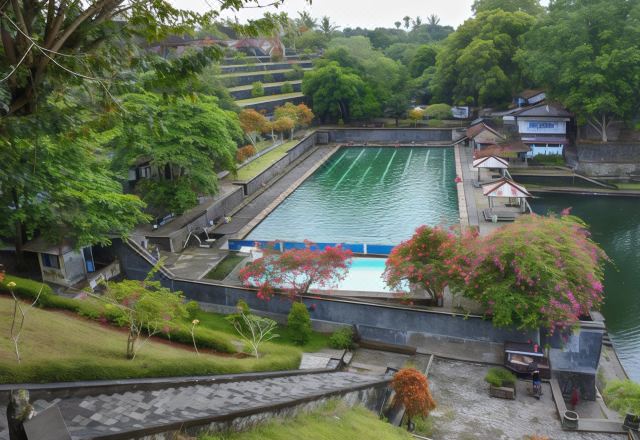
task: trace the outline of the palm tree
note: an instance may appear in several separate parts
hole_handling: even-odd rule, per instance
[[[312,17],[309,12],[305,11],[301,11],[303,12],[298,12],[299,17],[295,20],[301,29],[302,32],[315,29],[318,25],[317,20]]]
[[[414,29],[418,27],[422,24],[422,21],[420,17],[419,16],[415,16],[417,17],[413,20],[413,27]]]
[[[405,16],[404,18],[403,16],[404,26],[407,30],[410,28],[411,21],[411,17],[407,16]]]
[[[401,29],[400,28],[402,24],[400,21],[396,21],[394,24],[397,29]]]
[[[440,25],[439,24],[440,22],[440,18],[435,14],[430,14],[427,18],[427,25],[432,26]]]
[[[340,27],[332,24],[329,17],[327,16],[323,16],[321,20],[320,27],[320,29],[324,35],[328,37]]]

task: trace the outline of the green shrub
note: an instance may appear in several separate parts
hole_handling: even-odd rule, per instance
[[[185,309],[187,313],[189,320],[194,320],[197,316],[198,312],[201,310],[200,307],[199,303],[196,301],[190,301],[185,304]]]
[[[251,314],[250,309],[248,305],[244,300],[241,299],[237,302],[236,307],[237,313],[226,316],[225,318],[228,322],[232,324],[233,328],[237,330],[237,326],[244,329],[246,324],[243,318],[242,319],[242,314],[249,315]]]
[[[292,341],[298,345],[305,345],[309,340],[312,333],[310,316],[306,306],[302,303],[298,302],[294,302],[288,316],[288,326],[292,332]]]
[[[343,327],[332,334],[329,340],[330,347],[337,349],[349,349],[353,347],[353,329],[350,327]]]
[[[10,293],[7,284],[13,281],[16,285],[13,290],[17,297],[24,299],[34,301],[42,287],[43,291],[39,298],[43,299],[43,297],[53,296],[54,294],[51,288],[47,285],[39,282],[10,275],[6,275],[4,279],[0,284],[0,291],[4,293]]]
[[[294,89],[292,85],[288,82],[284,82],[281,87],[281,93],[285,94],[288,93],[293,93]]]
[[[273,74],[267,73],[269,74],[264,75],[263,79],[265,83],[270,83],[274,82],[274,78]]]
[[[550,155],[537,155],[533,158],[532,162],[543,165],[558,166],[563,166],[565,163],[563,156],[556,154]]]
[[[260,97],[264,96],[265,93],[263,83],[259,81],[252,83],[252,89],[251,93],[252,97]]]
[[[443,125],[443,121],[439,119],[431,119],[427,121],[427,126],[431,128],[442,127]]]
[[[238,313],[250,314],[250,309],[246,301],[245,301],[241,299],[237,302],[236,307],[237,311],[238,309]]]
[[[612,380],[606,386],[603,394],[608,406],[613,409],[624,415],[627,413],[638,415],[640,415],[640,384],[634,382],[630,380]]]
[[[510,386],[514,385],[516,380],[516,376],[511,372],[503,368],[498,367],[494,367],[489,369],[485,377],[485,381],[492,385],[496,387]]]

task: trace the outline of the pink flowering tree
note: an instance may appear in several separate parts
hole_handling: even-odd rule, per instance
[[[464,263],[467,258],[462,251],[462,241],[460,237],[452,232],[439,227],[420,226],[409,240],[403,242],[393,249],[386,262],[386,268],[383,276],[388,286],[394,289],[400,288],[406,281],[427,291],[433,299],[437,299],[441,303],[445,287],[449,284],[461,279],[464,275],[466,266]],[[475,237],[470,235],[469,239]]]
[[[241,280],[245,286],[258,287],[258,298],[269,300],[274,294],[276,289],[280,289],[288,293],[293,300],[307,293],[312,286],[321,289],[329,289],[337,286],[345,277],[348,271],[352,255],[351,251],[340,246],[317,249],[310,241],[305,241],[305,248],[290,250],[280,253],[270,249],[264,249],[265,255],[244,267],[239,274]]]
[[[548,216],[528,215],[519,217],[514,223],[502,227],[472,243],[468,253],[470,260],[461,288],[465,296],[478,301],[486,307],[486,313],[492,317],[495,326],[515,325],[519,328],[536,328],[543,326],[552,332],[575,324],[581,315],[587,315],[592,308],[598,308],[603,299],[603,267],[608,258],[602,249],[592,240],[585,224],[579,218],[571,216],[566,209],[561,216]]]

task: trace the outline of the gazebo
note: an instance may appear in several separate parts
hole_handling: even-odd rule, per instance
[[[526,198],[532,197],[525,187],[516,183],[512,180],[504,177],[496,181],[484,184],[483,187],[483,195],[487,196],[489,200],[489,209],[484,211],[485,219],[490,220],[497,216],[497,221],[511,221],[515,220],[517,212],[525,213],[526,209]],[[510,208],[518,207],[518,211],[512,211],[508,210],[494,211],[495,202],[494,201],[495,198],[507,198],[511,201],[513,199],[517,199],[517,203],[508,203],[504,208]]]
[[[500,169],[503,176],[504,176],[504,170],[508,168],[508,164],[507,160],[494,156],[488,156],[473,160],[473,167],[478,169],[478,182],[480,182],[480,168],[493,169]]]

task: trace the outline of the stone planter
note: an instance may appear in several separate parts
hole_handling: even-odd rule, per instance
[[[569,430],[574,430],[578,428],[579,419],[579,415],[574,411],[566,410],[563,415],[562,424],[563,428]]]
[[[507,386],[500,387],[496,387],[490,384],[490,396],[498,398],[514,400],[516,396],[516,392],[515,385],[511,387]]]
[[[625,419],[624,418],[623,428],[627,430],[640,431],[640,417],[639,415],[627,413]]]

